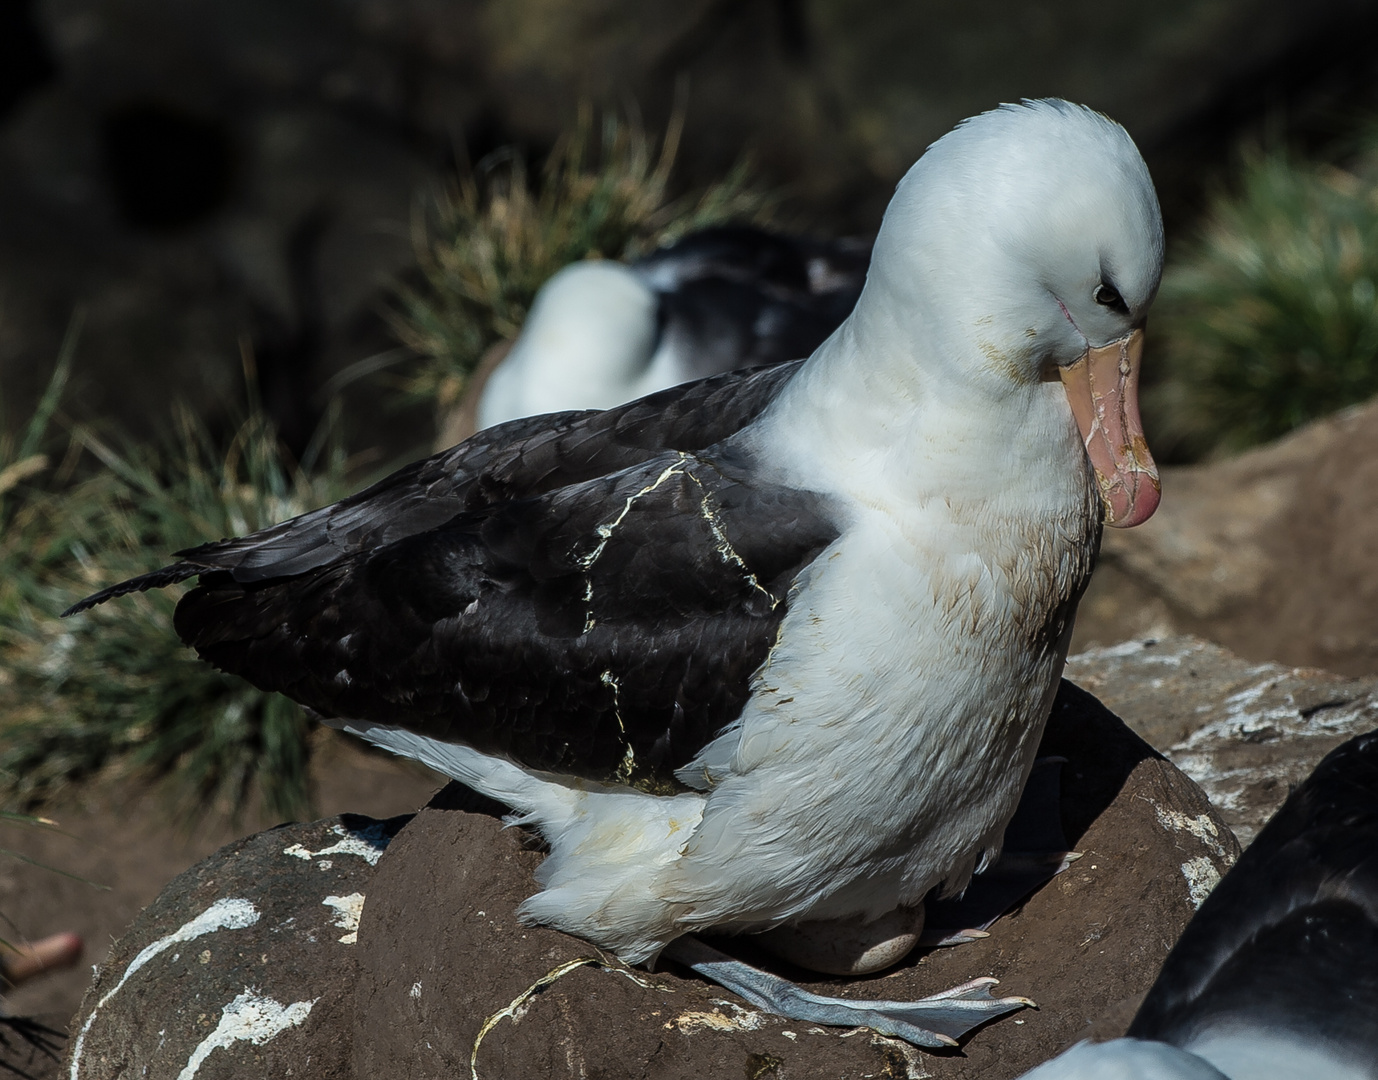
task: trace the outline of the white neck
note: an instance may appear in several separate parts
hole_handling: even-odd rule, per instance
[[[836,493],[862,503],[896,506],[957,497],[1019,513],[1045,505],[1078,505],[1089,477],[1084,450],[1062,386],[1056,382],[1005,383],[996,394],[981,382],[947,378],[924,358],[963,347],[948,335],[934,334],[922,322],[902,331],[868,318],[871,310],[862,305],[811,358],[747,435],[767,466],[794,486]]]

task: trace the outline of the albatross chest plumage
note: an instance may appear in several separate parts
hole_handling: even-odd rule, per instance
[[[752,694],[737,724],[703,751],[682,777],[700,770],[712,793],[699,833],[678,874],[714,875],[705,896],[731,891],[725,879],[747,866],[770,866],[730,908],[713,912],[713,922],[760,926],[806,912],[811,919],[881,914],[899,905],[915,905],[933,885],[961,890],[979,858],[992,859],[1023,787],[1062,666],[1077,600],[1089,579],[1101,523],[1094,474],[1079,464],[1080,445],[1056,395],[1046,395],[1048,417],[993,427],[1000,443],[991,453],[1024,462],[1018,484],[971,475],[972,438],[947,438],[940,409],[931,418],[909,400],[910,425],[922,438],[888,438],[877,453],[833,439],[821,453],[776,432],[819,430],[813,421],[840,406],[831,386],[802,372],[752,432],[758,444],[776,447],[764,470],[790,478],[804,472],[828,494],[843,531],[795,581],[777,640],[752,682]],[[1044,466],[1044,420],[1058,429],[1071,469]]]

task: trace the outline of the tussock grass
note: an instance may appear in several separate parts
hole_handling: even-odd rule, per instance
[[[1314,418],[1378,394],[1378,138],[1353,171],[1302,162],[1284,153],[1246,155],[1235,194],[1216,197],[1201,234],[1177,252],[1165,276],[1152,330],[1165,330],[1165,378],[1145,399],[1151,423],[1177,456],[1192,457],[1237,450],[1277,437]]]
[[[4,427],[3,398],[0,398],[0,539],[4,536],[15,509],[23,500],[25,493],[50,466],[50,456],[45,451],[51,442],[50,430],[69,377],[73,353],[80,336],[82,318],[78,315],[70,325],[48,384],[33,413],[17,438]]]
[[[632,258],[694,230],[731,221],[767,224],[779,202],[753,185],[745,162],[705,190],[673,198],[671,180],[683,118],[674,116],[659,143],[637,123],[607,113],[597,122],[592,109],[585,107],[574,130],[559,141],[533,178],[522,155],[512,148],[490,155],[473,171],[460,177],[415,224],[415,245],[425,285],[401,292],[401,306],[393,321],[399,339],[425,359],[418,374],[409,379],[407,389],[415,396],[434,399],[442,410],[457,400],[488,347],[516,336],[536,291],[552,274],[572,262],[591,257]]]
[[[72,442],[100,462],[93,474],[67,486],[33,491],[8,513],[0,543],[0,796],[15,806],[39,804],[68,782],[109,769],[169,778],[188,817],[213,809],[236,816],[256,794],[265,811],[281,819],[308,811],[307,772],[310,723],[296,704],[214,670],[181,645],[171,624],[179,589],[130,596],[64,621],[56,613],[98,588],[157,567],[173,552],[211,539],[250,532],[345,495],[345,461],[338,444],[321,439],[299,464],[288,461],[270,423],[255,409],[223,447],[187,412],[179,411],[164,447],[114,446],[90,430],[76,429]],[[30,447],[22,444],[9,455],[21,463]]]

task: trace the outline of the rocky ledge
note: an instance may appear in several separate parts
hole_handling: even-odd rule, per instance
[[[1104,1034],[1118,1033],[1193,911],[1237,855],[1236,841],[1198,787],[1088,693],[1063,684],[1041,750],[1065,758],[1060,805],[1063,831],[1082,858],[991,927],[990,938],[954,948],[924,950],[879,978],[810,983],[829,992],[859,997],[916,998],[986,974],[1001,980],[1001,992],[1032,997],[1040,1007],[996,1021],[968,1038],[960,1052],[929,1054],[864,1030],[827,1029],[781,1021],[676,968],[651,973],[626,968],[578,939],[517,923],[514,909],[531,891],[541,852],[452,784],[413,818],[380,822],[348,817],[279,828],[231,845],[173,881],[112,949],[75,1020],[63,1075],[75,1080],[135,1077],[211,1080],[220,1077],[389,1078],[578,1076],[627,1077],[921,1077],[1002,1080],[1050,1056],[1096,1021]]]
[[[1158,748],[1202,788],[1243,845],[1247,845],[1296,784],[1305,779],[1328,752],[1355,735],[1378,727],[1378,677],[1350,678],[1315,669],[1246,661],[1218,646],[1190,635],[1134,641],[1086,652],[1069,659],[1066,676],[1101,699],[1149,743]]]
[[[516,906],[536,888],[532,875],[543,854],[520,830],[503,828],[495,810],[453,784],[416,815],[383,822],[349,816],[274,829],[231,845],[174,880],[111,950],[74,1021],[63,1075],[73,1080],[116,1078],[363,1080],[468,1076],[491,1080],[537,1076],[823,1078],[887,1077],[1000,1080],[1018,1075],[1080,1037],[1119,1035],[1186,922],[1245,843],[1325,753],[1355,733],[1378,726],[1378,681],[1245,661],[1196,638],[1128,642],[1072,659],[1051,717],[1040,752],[1063,758],[1060,825],[1080,859],[992,926],[990,938],[953,948],[923,950],[879,978],[812,981],[814,988],[854,997],[917,998],[985,974],[1001,980],[1001,992],[1032,997],[1040,1007],[997,1020],[966,1039],[960,1052],[930,1054],[863,1030],[829,1029],[781,1021],[674,967],[654,973],[625,967],[580,940],[516,922]]]

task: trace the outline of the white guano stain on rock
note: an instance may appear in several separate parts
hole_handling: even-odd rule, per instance
[[[237,1042],[247,1042],[260,1046],[292,1027],[298,1026],[306,1020],[318,998],[284,1005],[271,998],[260,996],[256,990],[246,987],[244,991],[223,1007],[221,1019],[214,1031],[197,1046],[176,1080],[191,1080],[209,1055],[218,1049],[225,1049]]]
[[[1187,832],[1201,841],[1212,853],[1221,858],[1227,858],[1226,848],[1220,839],[1219,829],[1209,815],[1205,814],[1192,816],[1179,811],[1165,808],[1155,804],[1154,808],[1159,822],[1164,828],[1174,831]]]
[[[1132,640],[1114,645],[1096,648],[1079,655],[1118,659],[1131,657],[1140,662],[1175,667],[1180,667],[1184,660],[1193,654],[1201,651],[1201,646],[1187,638],[1187,644],[1174,648],[1154,648],[1159,643],[1151,638],[1147,640]]]
[[[247,899],[227,898],[217,901],[204,911],[175,931],[146,946],[131,962],[116,985],[100,999],[87,1018],[73,1045],[69,1074],[70,1080],[77,1080],[80,1070],[85,1039],[98,1014],[134,974],[154,958],[173,946],[222,929],[244,929],[256,923],[260,916],[256,907]]]
[[[728,1016],[716,1007],[711,1013],[700,1010],[688,1010],[663,1025],[665,1029],[676,1028],[684,1034],[689,1034],[697,1030],[710,1030],[722,1032],[751,1031],[759,1030],[763,1026],[764,1018],[762,1013],[744,1008],[732,1002],[714,999],[713,1005],[731,1009],[734,1015]]]
[[[889,1048],[895,1056],[902,1057],[905,1063],[906,1080],[928,1080],[934,1075],[928,1071],[920,1050],[904,1040],[872,1033],[872,1046]]]
[[[325,897],[322,901],[322,905],[333,908],[336,912],[335,925],[347,932],[337,940],[343,944],[355,944],[357,940],[357,931],[365,898],[364,894],[356,892],[343,897],[332,895]]]
[[[1168,751],[1168,757],[1204,790],[1214,806],[1234,812],[1249,803],[1252,793],[1267,778],[1282,786],[1296,779],[1292,774],[1294,760],[1321,756],[1306,749],[1308,740],[1346,738],[1372,728],[1378,711],[1378,695],[1362,695],[1348,701],[1313,709],[1301,709],[1287,686],[1278,686],[1287,675],[1300,680],[1307,674],[1301,669],[1285,669],[1275,665],[1257,665],[1248,674],[1264,678],[1226,698],[1222,716],[1202,726]],[[1232,753],[1240,744],[1293,744],[1297,751],[1263,767],[1251,761],[1242,767],[1232,767]],[[1256,830],[1235,829],[1242,844],[1251,841]]]
[[[1201,856],[1183,862],[1180,868],[1188,887],[1188,898],[1195,909],[1199,909],[1211,892],[1221,879],[1221,874],[1209,857]]]
[[[338,855],[353,855],[363,858],[371,865],[376,865],[387,845],[388,840],[380,823],[356,833],[337,825],[332,826],[332,831],[343,839],[335,844],[317,851],[312,851],[300,844],[295,844],[283,849],[282,854],[299,858],[308,861],[325,856]]]

